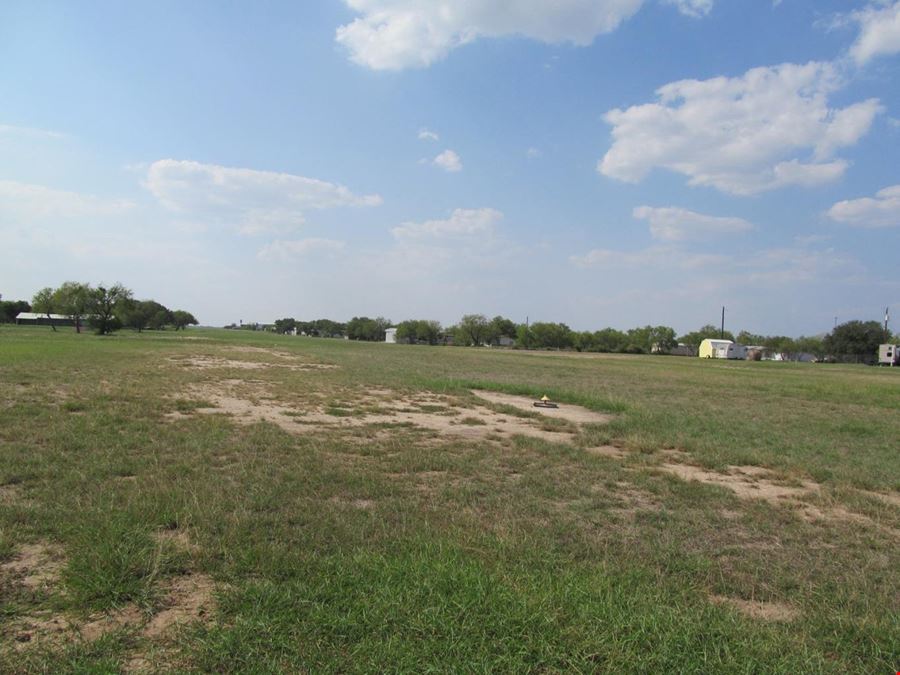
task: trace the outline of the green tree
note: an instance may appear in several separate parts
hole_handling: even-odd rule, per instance
[[[118,315],[124,326],[140,332],[150,327],[152,321],[157,314],[165,316],[168,311],[164,306],[157,302],[152,300],[135,300],[123,304],[123,308]]]
[[[52,330],[56,333],[56,328],[50,315],[57,311],[55,304],[54,291],[51,287],[45,287],[37,292],[32,299],[32,305],[34,312],[39,313],[46,314]]]
[[[593,333],[592,347],[592,351],[607,352],[618,352],[624,350],[627,344],[628,338],[624,332],[609,327]]]
[[[93,290],[89,284],[69,281],[64,283],[58,288],[53,291],[53,303],[57,312],[72,317],[75,323],[76,332],[81,333],[82,320],[88,312],[92,299]]]
[[[275,328],[278,333],[284,334],[292,332],[297,326],[297,321],[293,318],[283,318],[275,321]]]
[[[194,316],[189,312],[182,310],[175,310],[172,314],[172,322],[176,330],[185,330],[188,325],[197,325],[198,322]]]
[[[110,287],[99,286],[95,289],[89,289],[87,300],[84,306],[86,311],[91,317],[90,322],[98,335],[107,335],[121,327],[121,322],[116,313],[127,313],[127,307],[132,299],[132,292],[121,284],[117,283]]]
[[[890,335],[879,322],[875,321],[864,322],[855,320],[837,326],[833,331],[824,338],[824,349],[830,354],[857,361],[869,361],[877,356],[879,345],[888,341]]]
[[[700,343],[705,339],[723,339],[735,341],[734,335],[730,331],[721,332],[719,327],[709,324],[707,324],[696,331],[683,335],[677,341],[695,347],[699,347]]]
[[[0,301],[0,322],[11,323],[15,322],[16,316],[22,312],[32,312],[32,307],[27,301]]]
[[[486,317],[481,314],[467,314],[462,317],[456,328],[455,335],[455,344],[467,346],[480,346],[484,344],[488,336],[489,323]]]
[[[574,339],[573,333],[569,327],[562,323],[536,322],[531,325],[531,336],[533,340],[533,347],[549,349],[564,349],[572,347]]]

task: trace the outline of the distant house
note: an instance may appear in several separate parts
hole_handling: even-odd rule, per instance
[[[396,344],[397,340],[396,336],[397,328],[387,328],[385,331],[385,343],[392,344]]]
[[[17,325],[43,325],[66,326],[75,326],[75,321],[71,316],[58,314],[52,314],[28,312],[20,312],[16,317],[15,321]]]
[[[741,345],[737,344],[730,340],[711,339],[707,338],[702,341],[699,350],[698,357],[703,358],[736,359],[746,359],[746,349]]]
[[[503,347],[512,347],[515,343],[515,339],[511,337],[507,336],[500,336],[498,339],[498,346]]]

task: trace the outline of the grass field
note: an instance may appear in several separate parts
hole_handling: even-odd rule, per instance
[[[0,340],[0,672],[457,672],[762,672],[893,673],[900,661],[900,370],[828,365],[705,361],[681,358],[560,354],[366,344],[220,330],[115,335],[108,338],[3,326]],[[562,417],[542,417],[516,400],[546,394],[561,403]]]

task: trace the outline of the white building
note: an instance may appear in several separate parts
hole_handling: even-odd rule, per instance
[[[392,344],[396,344],[397,340],[396,341],[396,336],[397,328],[387,328],[385,331],[385,343]]]

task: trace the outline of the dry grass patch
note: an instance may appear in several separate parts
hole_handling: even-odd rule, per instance
[[[571,404],[558,404],[559,408],[543,408],[534,406],[535,400],[528,397],[481,390],[471,390],[472,394],[479,398],[498,405],[506,405],[525,412],[536,413],[546,417],[568,421],[577,424],[606,424],[613,420],[613,415],[596,412],[583,407]]]
[[[795,608],[785,603],[773,602],[766,602],[733,598],[713,594],[709,599],[715,604],[729,607],[752,619],[771,622],[791,622],[800,617],[800,612]]]

